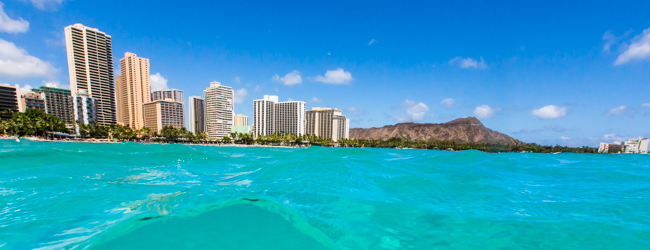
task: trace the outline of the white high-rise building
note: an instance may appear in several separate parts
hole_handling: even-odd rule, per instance
[[[151,100],[153,101],[158,100],[171,99],[177,102],[184,102],[184,93],[182,90],[174,89],[170,89],[166,90],[156,90],[151,92]]]
[[[210,140],[220,140],[231,133],[231,129],[234,124],[234,90],[230,87],[221,85],[219,82],[211,82],[210,87],[204,90],[205,104],[206,105],[205,112],[206,131]]]
[[[68,64],[71,92],[72,97],[76,97],[81,90],[87,90],[89,97],[95,99],[96,115],[96,122],[102,125],[108,125],[116,122],[116,108],[112,53],[112,47],[111,36],[94,28],[87,27],[81,24],[75,24],[65,28],[65,35]]]
[[[338,141],[338,139],[343,138],[349,139],[349,119],[342,115],[342,111],[339,109],[327,107],[323,108],[318,107],[314,107],[310,110],[306,111],[306,118],[307,122],[306,127],[306,133],[310,135],[315,135],[324,138],[329,138],[334,141]]]
[[[278,96],[270,95],[264,95],[264,99],[254,100],[254,130],[253,128],[254,135],[270,135],[276,133],[284,133],[300,135],[304,135],[305,133],[306,120],[305,115],[306,107],[306,103],[302,101],[296,101],[278,102]]]
[[[72,97],[74,110],[74,117],[75,121],[79,121],[84,124],[88,124],[97,120],[96,113],[96,104],[94,98],[89,97],[87,90],[80,89],[76,96]],[[77,124],[74,125],[77,127]]]
[[[189,130],[195,134],[199,132],[205,132],[205,100],[197,96],[191,96],[189,99]]]

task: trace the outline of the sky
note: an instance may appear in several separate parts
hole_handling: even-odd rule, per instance
[[[350,127],[370,128],[403,122],[442,123],[458,118],[475,116],[487,127],[524,141],[548,145],[590,146],[642,136],[650,137],[650,17],[650,1],[466,1],[312,1],[130,1],[36,0],[0,0],[0,82],[28,88],[53,83],[68,89],[70,83],[64,39],[64,27],[78,23],[101,30],[112,37],[115,74],[119,74],[119,61],[127,51],[150,60],[153,89],[174,88],[184,90],[186,102],[189,96],[201,96],[212,80],[235,89],[235,112],[252,115],[254,100],[267,95],[278,95],[280,101],[298,100],[307,102],[308,109],[327,106],[341,109],[350,120]]]

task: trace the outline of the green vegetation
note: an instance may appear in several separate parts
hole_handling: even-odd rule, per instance
[[[412,148],[423,149],[458,150],[469,150],[473,149],[485,152],[520,152],[524,151],[529,152],[547,153],[562,152],[587,153],[597,153],[597,148],[593,148],[584,146],[582,147],[550,146],[546,146],[534,144],[523,144],[519,145],[511,144],[487,143],[469,143],[449,141],[418,142],[410,141],[404,141],[400,138],[395,137],[387,140],[370,140],[360,139],[356,140],[340,139],[338,144],[343,147],[362,147],[360,146],[379,148]]]
[[[0,122],[0,129],[3,133],[8,134],[16,135],[20,137],[23,136],[46,136],[48,133],[55,132],[69,133],[70,132],[59,118],[37,109],[30,109],[23,113],[16,112],[15,113],[8,109],[2,112],[2,116],[11,117],[10,119],[5,119]]]

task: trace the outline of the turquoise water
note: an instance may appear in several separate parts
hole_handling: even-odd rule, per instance
[[[0,249],[431,249],[650,249],[650,156],[626,155],[487,153],[476,151],[451,152],[405,149],[347,149],[337,148],[281,149],[189,146],[185,145],[100,144],[41,142],[0,140]]]

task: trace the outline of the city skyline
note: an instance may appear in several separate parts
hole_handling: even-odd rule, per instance
[[[256,15],[244,12],[247,6],[231,2],[227,5],[206,3],[205,10],[191,10],[195,17],[206,11],[225,8],[233,13],[223,13],[226,22],[217,24],[212,34],[195,34],[196,28],[171,33],[166,31],[195,22],[208,26],[214,22],[201,18],[184,16],[167,20],[149,15],[115,20],[114,16],[122,11],[113,6],[108,9],[94,9],[97,3],[57,1],[38,6],[17,1],[3,3],[2,14],[14,21],[0,24],[0,46],[19,55],[18,59],[2,54],[0,59],[35,66],[31,71],[0,71],[0,83],[33,88],[50,83],[69,86],[63,28],[80,22],[112,36],[113,56],[129,51],[150,59],[152,90],[162,87],[183,89],[189,96],[200,95],[208,82],[217,81],[233,88],[235,96],[235,113],[253,114],[253,100],[266,95],[279,95],[288,100],[304,100],[308,107],[331,106],[347,112],[351,127],[377,127],[406,121],[440,123],[466,116],[476,116],[488,127],[527,142],[580,146],[650,135],[645,125],[650,119],[650,100],[644,96],[648,89],[648,54],[638,52],[650,45],[648,25],[641,16],[602,4],[591,4],[596,11],[588,13],[573,13],[579,3],[550,4],[541,6],[530,3],[518,6],[518,10],[506,8],[493,14],[480,13],[481,3],[465,10],[472,17],[456,22],[450,16],[462,8],[452,3],[433,5],[424,2],[417,8],[400,6],[388,12],[387,3],[353,3],[348,10],[327,10],[326,14],[344,16],[352,9],[369,7],[358,15],[367,17],[373,24],[358,21],[345,27],[350,17],[328,23],[317,20],[322,14],[311,17],[299,15],[306,22],[293,25],[293,17],[277,18],[261,25],[259,21],[271,14]],[[283,10],[269,7],[279,14],[309,10],[304,6],[293,6]],[[315,25],[320,31],[303,32],[281,29],[287,25],[302,30]],[[380,18],[381,13],[398,21],[393,24]],[[538,18],[534,24],[525,18],[532,15]],[[112,60],[116,76],[119,63]],[[136,2],[134,9],[145,7]],[[335,36],[325,35],[338,29]],[[443,10],[457,10],[446,15]],[[472,25],[483,19],[485,23]]]

